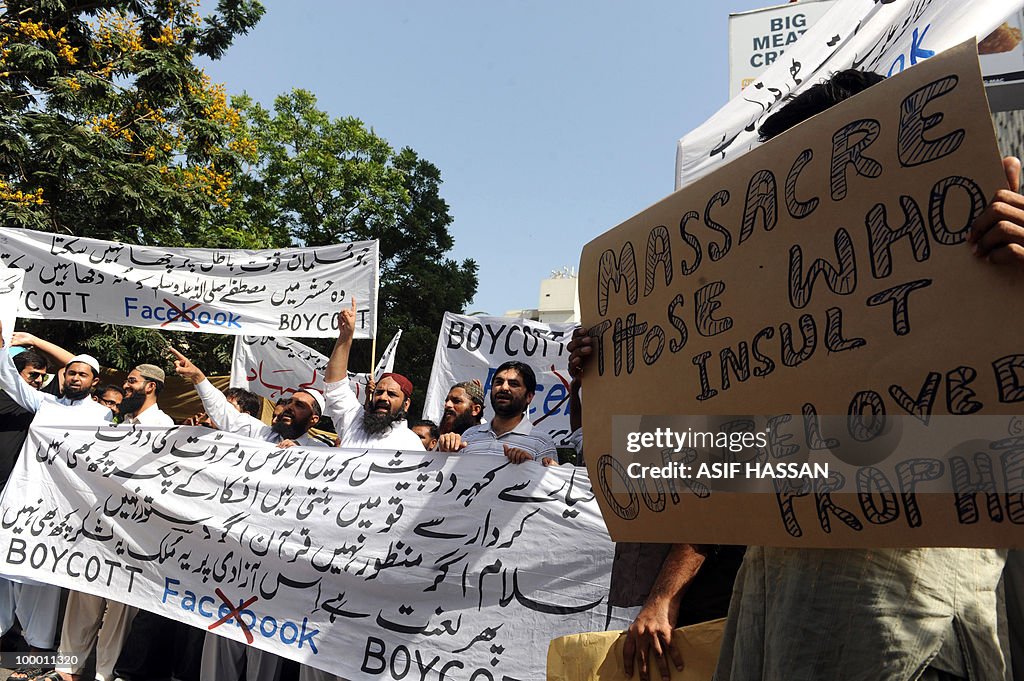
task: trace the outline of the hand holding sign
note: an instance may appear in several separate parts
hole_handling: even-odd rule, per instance
[[[437,450],[442,452],[453,453],[465,448],[469,444],[462,440],[460,433],[450,432],[439,435],[438,441]]]
[[[677,670],[682,671],[684,665],[680,652],[671,644],[673,627],[669,620],[669,613],[663,608],[645,606],[627,631],[627,635],[623,647],[623,662],[626,675],[632,677],[634,669],[635,658],[639,658],[640,680],[649,681],[652,656],[663,679],[667,681],[670,677],[667,658],[671,657]]]
[[[577,327],[573,332],[572,340],[568,343],[567,348],[570,352],[569,365],[569,372],[571,376],[576,377],[582,375],[583,367],[592,352],[592,340],[587,330],[582,327]]]
[[[1019,193],[1021,165],[1020,160],[1012,157],[1005,157],[1003,161],[1003,167],[1006,174],[1008,189],[997,191],[986,209],[979,217],[972,226],[968,241],[973,244],[977,257],[987,257],[989,261],[998,264],[1012,264],[1024,268],[1024,197]]]
[[[206,380],[204,373],[179,351],[169,345],[166,350],[171,353],[175,359],[175,370],[179,375],[188,380],[195,385],[200,383]]]
[[[520,448],[512,447],[504,444],[503,449],[505,455],[508,460],[515,464],[520,464],[525,462],[534,460],[534,456],[530,453]]]

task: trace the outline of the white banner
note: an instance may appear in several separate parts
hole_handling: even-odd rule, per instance
[[[485,419],[493,415],[489,399],[489,387],[495,369],[504,362],[515,359],[534,368],[537,380],[537,389],[529,410],[529,416],[534,426],[550,436],[557,446],[569,448],[569,398],[568,352],[566,348],[576,323],[545,323],[519,318],[459,315],[448,312],[444,316],[425,399],[423,418],[439,423],[448,391],[456,383],[477,379],[483,384],[485,393]]]
[[[604,629],[612,549],[584,469],[509,464],[501,457],[322,449],[277,449],[273,445],[203,428],[108,428],[33,428],[0,506],[0,572],[30,578],[118,600],[350,678],[467,681],[471,679],[544,679],[548,641],[563,634]],[[614,612],[613,627],[627,624]]]
[[[2,338],[5,346],[10,344],[17,316],[17,310],[23,284],[24,271],[16,268],[0,268],[0,324],[2,324]]]
[[[356,322],[356,338],[372,338],[376,329],[378,246],[376,240],[313,248],[293,248],[262,251],[148,247],[3,227],[0,231],[0,261],[9,267],[18,267],[26,272],[19,315],[23,317],[86,321],[179,331],[299,337],[336,337],[338,309],[355,295],[359,307]]]
[[[236,336],[231,369],[230,386],[245,389],[273,401],[302,389],[312,388],[324,392],[324,379],[328,361],[328,357],[297,341],[285,338],[246,336]],[[398,343],[402,332],[400,328],[386,348],[374,370],[374,381],[379,380],[380,376],[393,370]],[[348,378],[358,399],[364,398],[370,374],[348,372]]]
[[[757,128],[764,119],[783,104],[788,96],[826,79],[834,73],[851,67],[891,75],[973,37],[982,39],[1024,4],[1021,0],[899,0],[840,0],[757,79],[700,126],[678,141],[676,169],[676,189],[685,186],[757,145]]]

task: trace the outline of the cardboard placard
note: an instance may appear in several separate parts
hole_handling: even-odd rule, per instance
[[[593,632],[566,636],[553,640],[549,646],[547,658],[547,681],[627,681],[632,677],[625,674],[623,663],[623,648],[625,641],[625,632]],[[681,673],[669,662],[672,681],[705,681],[713,676],[718,658],[724,631],[725,619],[718,619],[672,630],[672,642],[684,661],[684,667]],[[658,674],[657,666],[652,662],[652,675]]]
[[[896,416],[910,413],[1008,415],[1024,411],[1024,281],[1019,272],[978,260],[966,240],[969,225],[1004,184],[973,40],[922,63],[817,116],[662,201],[589,243],[582,254],[580,278],[583,323],[598,341],[584,381],[585,456],[608,527],[615,540],[838,547],[897,546],[1007,546],[1024,544],[1024,494],[975,495],[982,511],[967,520],[957,513],[954,494],[920,494],[916,516],[909,511],[894,522],[873,523],[855,495],[830,495],[826,489],[800,495],[714,493],[702,499],[681,485],[666,484],[646,493],[611,466],[612,416],[633,414],[684,415],[794,414],[791,442],[804,452],[815,447],[801,425],[804,414],[844,415],[865,406]]]

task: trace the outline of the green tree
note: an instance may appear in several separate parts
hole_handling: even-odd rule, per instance
[[[179,246],[268,247],[279,245],[272,234],[231,206],[238,189],[233,182],[255,158],[255,144],[245,137],[241,116],[229,104],[223,86],[214,85],[195,63],[196,56],[218,59],[236,38],[257,23],[264,10],[256,0],[220,0],[214,13],[204,18],[197,13],[198,0],[9,0],[0,3],[0,224],[150,245]],[[163,343],[155,332],[129,329],[49,322],[33,324],[33,331],[73,347],[90,346],[104,363],[125,368],[142,359],[152,359]],[[197,344],[210,361],[225,354],[225,343]],[[184,334],[177,341],[188,347]]]
[[[452,220],[447,203],[440,197],[441,171],[407,147],[398,152],[356,118],[333,118],[317,108],[316,99],[309,91],[297,90],[276,98],[272,112],[244,97],[233,101],[243,112],[250,127],[245,136],[256,140],[260,160],[248,181],[244,203],[246,212],[269,225],[273,233],[289,233],[293,239],[312,247],[346,241],[376,239],[380,240],[381,276],[378,337],[382,340],[378,352],[398,328],[404,329],[398,352],[400,372],[407,374],[418,388],[413,411],[420,410],[444,311],[461,312],[477,290],[476,263],[470,259],[459,262],[446,257],[454,242],[448,230]],[[355,345],[351,362],[353,370],[365,370],[370,366],[369,343]],[[326,352],[330,343],[313,343]]]

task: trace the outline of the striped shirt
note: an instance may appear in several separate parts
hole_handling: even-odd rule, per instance
[[[492,428],[492,423],[483,424],[469,428],[463,433],[462,438],[469,445],[458,454],[485,454],[504,455],[504,445],[525,450],[538,462],[545,456],[557,460],[558,456],[554,442],[543,432],[532,432],[534,426],[525,416],[514,428],[500,435],[496,434]]]

